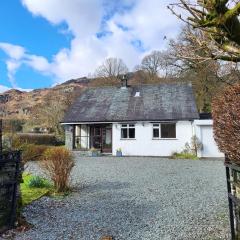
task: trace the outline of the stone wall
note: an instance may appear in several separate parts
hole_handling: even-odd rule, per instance
[[[65,131],[65,147],[70,150],[74,149],[73,148],[73,126],[69,125],[65,125],[64,127]]]
[[[14,226],[16,221],[19,198],[20,194],[19,193],[19,187],[21,179],[21,175],[20,156],[20,152],[5,152],[0,155],[0,232],[5,230]]]

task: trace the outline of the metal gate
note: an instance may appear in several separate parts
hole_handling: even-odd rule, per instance
[[[0,153],[0,231],[3,231],[14,226],[16,221],[17,215],[17,207],[20,195],[19,186],[21,179],[21,174],[22,170],[20,164],[21,155],[20,151],[14,151],[12,152],[4,152]]]

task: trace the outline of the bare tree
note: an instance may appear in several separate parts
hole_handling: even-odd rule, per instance
[[[128,69],[126,65],[121,58],[107,58],[96,70],[95,75],[98,77],[102,78],[106,78],[107,80],[118,81],[121,75],[126,74],[128,71]]]
[[[148,74],[148,78],[151,80],[153,80],[158,77],[158,74],[160,70],[163,66],[163,57],[162,52],[158,51],[153,51],[148,55],[147,55],[143,58],[141,63],[140,68]]]
[[[168,51],[168,64],[173,68],[172,72],[179,80],[177,81],[189,81],[192,83],[195,94],[196,99],[198,108],[200,112],[209,112],[211,109],[211,104],[212,98],[220,92],[224,86],[235,83],[239,81],[239,73],[237,64],[233,62],[225,62],[218,60],[214,60],[208,57],[210,52],[206,48],[201,46],[201,43],[207,42],[204,32],[203,32],[198,29],[193,29],[189,26],[185,26],[182,30],[177,39],[173,40],[170,40]]]
[[[57,92],[55,92],[55,95],[47,95],[45,101],[41,104],[36,107],[33,111],[32,116],[30,123],[31,125],[35,125],[36,124],[39,126],[46,127],[54,131],[54,133],[56,137],[62,140],[64,136],[64,132],[62,127],[60,123],[63,119],[64,115],[66,111],[79,95],[79,90],[73,90],[75,91],[65,93],[64,95],[61,95]]]
[[[238,0],[208,0],[210,1],[202,0],[178,0],[177,2],[169,5],[168,8],[180,19],[185,22],[192,27],[200,30],[201,34],[205,34],[205,40],[199,39],[194,39],[199,42],[199,47],[203,50],[209,54],[205,57],[208,59],[218,59],[226,61],[239,62],[240,60],[240,22],[239,18],[240,12],[240,4]],[[183,11],[187,13],[187,17],[184,17]],[[189,57],[186,51],[185,58]]]
[[[203,71],[211,72],[219,82],[222,82],[228,84],[232,84],[239,81],[240,73],[239,68],[239,64],[234,62],[227,62],[220,60],[215,60],[208,56],[211,54],[210,50],[206,47],[208,40],[205,33],[197,29],[193,29],[189,26],[185,26],[182,30],[179,36],[176,40],[170,40],[169,45],[168,55],[169,61],[168,63],[174,68],[175,66],[175,74],[179,76],[190,70],[197,70],[197,72],[201,71],[205,68],[207,68]]]

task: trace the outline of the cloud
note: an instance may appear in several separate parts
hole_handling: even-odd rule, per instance
[[[125,0],[119,1],[97,0],[91,0],[87,1],[81,0],[22,0],[23,6],[36,17],[40,17],[44,18],[52,24],[57,27],[63,23],[67,27],[63,34],[72,34],[70,47],[59,49],[59,52],[52,56],[51,62],[43,56],[38,56],[33,53],[28,53],[25,48],[5,43],[0,43],[0,48],[9,55],[8,64],[9,79],[14,86],[14,73],[24,64],[43,74],[52,76],[55,82],[62,82],[69,79],[88,75],[94,72],[97,67],[108,57],[115,57],[122,58],[131,71],[135,65],[139,64],[143,56],[153,50],[158,49],[163,49],[166,45],[166,41],[163,40],[165,36],[169,39],[177,35],[180,24],[178,21],[170,12],[166,7],[170,0]]]
[[[39,0],[22,0],[23,5],[35,16],[40,16],[46,19],[50,22],[55,25],[59,24],[63,22],[67,23],[69,30],[76,36],[83,37],[83,38],[95,33],[99,30],[101,22],[101,18],[103,14],[103,6],[101,1],[97,0],[81,1],[83,0],[71,0],[73,1],[65,0],[49,0],[45,1]]]
[[[23,57],[25,53],[25,49],[24,48],[20,46],[14,45],[7,43],[1,42],[0,45],[0,49],[1,49],[6,53],[13,59],[18,60]]]
[[[21,65],[21,62],[14,59],[10,59],[6,61],[7,68],[8,74],[7,72],[9,82],[10,82],[13,88],[17,88],[17,84],[15,80],[15,77],[14,76],[17,70]]]
[[[10,83],[13,88],[19,89],[17,82],[15,79],[15,74],[20,67],[24,64],[39,72],[43,74],[51,74],[50,64],[47,60],[47,59],[41,56],[31,55],[33,54],[28,54],[25,48],[21,46],[0,42],[0,49],[3,50],[8,57],[6,61],[8,79]]]
[[[1,85],[0,86],[0,93],[2,93],[8,90],[9,90],[11,89],[5,86]]]

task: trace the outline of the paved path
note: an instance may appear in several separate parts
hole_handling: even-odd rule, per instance
[[[76,164],[72,177],[72,182],[76,187],[76,191],[64,199],[44,198],[26,207],[24,214],[29,222],[33,223],[35,227],[26,233],[17,235],[16,239],[68,239],[97,240],[104,235],[110,235],[116,237],[113,239],[136,240],[176,240],[229,239],[229,229],[225,173],[223,162],[218,160],[172,160],[157,158],[144,158],[140,157],[130,158],[119,158],[111,157],[89,158],[77,157]],[[35,173],[40,170],[33,164],[29,169]]]

